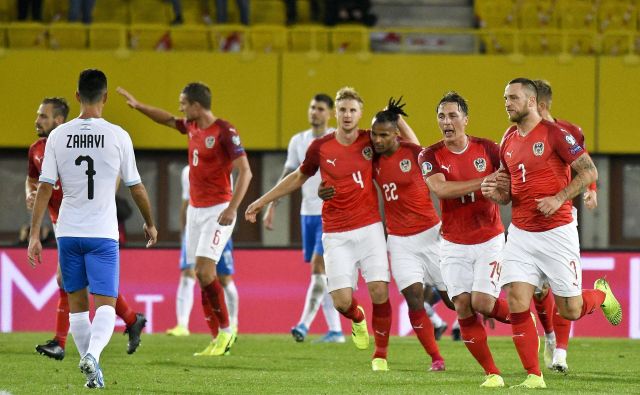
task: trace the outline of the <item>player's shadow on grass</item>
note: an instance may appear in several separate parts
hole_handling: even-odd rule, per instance
[[[212,366],[215,366],[216,370],[245,371],[264,371],[264,368],[247,366],[242,364],[242,361],[232,364],[225,363],[224,365],[214,364],[214,362],[219,361],[220,357],[208,357],[206,358],[199,358],[198,362],[202,361],[206,363],[209,360],[212,364],[197,364],[193,363],[187,364],[183,360],[177,361],[166,360],[158,361],[149,361],[146,365],[152,366],[171,367],[175,367],[185,371],[210,370]],[[290,371],[287,369],[279,369],[272,367],[268,368],[272,372],[285,372]],[[223,358],[228,360],[228,358],[223,357]]]

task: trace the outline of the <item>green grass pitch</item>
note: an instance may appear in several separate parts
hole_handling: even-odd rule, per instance
[[[126,355],[126,337],[115,332],[110,343],[103,353],[101,359],[106,385],[103,393],[135,394],[425,394],[522,393],[508,388],[495,390],[479,389],[484,373],[461,342],[455,342],[443,337],[439,344],[447,366],[446,372],[428,373],[429,361],[415,337],[391,338],[389,352],[389,372],[371,372],[370,367],[372,348],[367,351],[356,350],[349,338],[346,344],[311,344],[312,336],[303,343],[296,343],[287,335],[241,335],[228,357],[193,357],[191,353],[202,350],[210,339],[205,335],[174,338],[160,334],[143,336],[142,344],[134,355]],[[595,339],[577,338],[570,341],[568,360],[570,371],[566,376],[543,369],[549,394],[623,394],[640,393],[640,341],[623,339]],[[83,388],[84,378],[77,367],[79,357],[70,337],[64,361],[55,361],[35,353],[34,346],[50,337],[50,333],[10,333],[0,335],[0,394],[83,394],[90,390]],[[511,339],[499,337],[489,339],[494,358],[501,369],[507,386],[520,383],[525,377]]]

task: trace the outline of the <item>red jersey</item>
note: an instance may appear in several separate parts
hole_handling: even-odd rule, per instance
[[[569,170],[570,164],[585,152],[576,139],[568,132],[552,122],[543,120],[524,137],[520,135],[515,125],[509,128],[505,134],[500,151],[500,158],[511,179],[512,223],[519,228],[527,231],[536,232],[549,230],[572,222],[572,201],[565,201],[555,214],[547,218],[537,208],[536,199],[555,195],[569,184],[571,176]]]
[[[430,197],[430,192],[423,180],[417,158],[422,150],[421,146],[408,142],[401,142],[398,149],[391,156],[377,155],[374,161],[374,178],[383,192],[385,216],[387,233],[391,235],[406,236],[417,234],[431,228],[440,222]]]
[[[586,148],[584,135],[580,126],[576,125],[564,120],[560,120],[556,119],[555,122],[560,128],[565,130],[569,132],[576,140],[579,145],[587,152]],[[597,187],[596,182],[591,183],[588,188],[589,189],[597,192]],[[568,170],[571,172],[571,169]]]
[[[378,209],[377,193],[373,184],[372,171],[373,149],[370,142],[369,131],[365,130],[357,130],[358,137],[351,145],[345,146],[339,143],[335,136],[335,132],[314,140],[307,150],[305,158],[299,169],[304,174],[311,177],[320,169],[322,181],[326,181],[327,186],[333,186],[336,193],[332,199],[323,202],[322,213],[323,230],[327,233],[336,232],[343,232],[363,227],[381,221]]]
[[[184,119],[176,120],[176,127],[182,134],[187,134],[189,141],[188,156],[189,160],[190,204],[194,207],[208,207],[230,201],[232,197],[231,174],[233,160],[246,154],[236,130],[231,124],[219,118],[206,129],[200,129],[195,121],[188,122]]]
[[[28,152],[28,175],[29,177],[37,180],[40,176],[47,138],[43,136],[31,145]],[[60,180],[58,179],[53,187],[52,194],[48,203],[49,212],[52,223],[57,223],[58,216],[63,197],[63,192],[61,188]]]
[[[502,223],[498,206],[490,200],[486,199],[479,189],[469,194],[456,199],[441,199],[440,204],[442,216],[442,226],[441,231],[443,238],[453,243],[469,245],[483,243],[504,232],[504,228]],[[494,142],[486,139],[468,136],[468,144],[464,151],[457,153],[450,151],[442,140],[420,152],[419,161],[425,180],[432,175],[442,173],[447,181],[465,181],[488,176],[499,169],[499,146]]]

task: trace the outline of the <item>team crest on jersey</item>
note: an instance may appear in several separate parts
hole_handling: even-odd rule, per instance
[[[213,147],[215,143],[215,137],[213,136],[208,136],[205,140],[205,147],[209,149]]]
[[[362,150],[362,154],[365,159],[367,160],[371,160],[373,156],[373,151],[371,147],[369,145]]]
[[[572,135],[568,134],[565,137],[565,139],[570,146],[572,146],[576,144],[576,140]]]
[[[433,170],[433,167],[431,163],[426,161],[422,163],[422,174],[425,176]]]
[[[544,152],[544,143],[542,142],[537,142],[533,144],[533,151],[534,155],[538,156],[542,156],[542,155]]]
[[[486,160],[483,158],[478,158],[474,160],[474,165],[477,171],[480,172],[484,172],[486,169]]]
[[[240,137],[238,135],[234,135],[232,138],[232,143],[237,146],[239,146],[241,142]]]
[[[408,159],[403,159],[399,164],[401,171],[407,173],[405,172],[409,172],[411,169],[411,161]]]

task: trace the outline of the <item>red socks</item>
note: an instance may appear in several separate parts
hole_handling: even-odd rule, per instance
[[[529,374],[534,374],[538,376],[542,374],[540,370],[538,356],[539,340],[535,325],[528,308],[526,311],[518,313],[511,313],[511,317],[513,340],[524,368]]]
[[[555,307],[554,298],[550,289],[542,300],[538,300],[537,298],[533,298],[535,307],[540,321],[543,327],[546,334],[548,334],[554,331],[554,321],[555,317],[553,314]]]
[[[209,303],[206,293],[201,289],[201,302],[205,320],[210,330],[210,332],[213,338],[217,337],[219,330],[219,323],[217,318],[214,312]]]
[[[375,352],[372,358],[380,358],[387,359],[387,351],[389,340],[389,333],[391,328],[392,312],[390,301],[388,300],[381,304],[373,304],[372,324],[375,342]]]
[[[124,320],[127,326],[133,325],[136,321],[136,313],[129,306],[124,297],[119,293],[116,302],[115,310],[117,315]]]
[[[502,298],[496,298],[495,304],[493,309],[489,316],[490,317],[495,319],[500,322],[504,323],[509,324],[511,323],[510,319],[510,315],[507,301]]]
[[[415,311],[409,310],[408,315],[414,331],[424,349],[432,357],[432,362],[438,360],[443,360],[436,342],[434,335],[434,329],[432,324],[427,315],[425,309]]]
[[[210,283],[210,284],[203,288],[203,290],[211,306],[213,311],[217,318],[219,322],[219,326],[222,330],[229,327],[229,316],[226,304],[224,295],[224,291],[222,287],[217,279],[216,279]]]
[[[352,296],[352,302],[349,308],[346,312],[341,312],[342,315],[352,321],[356,323],[360,323],[365,318],[363,313],[357,308],[358,306],[358,302],[356,298]]]
[[[553,315],[553,326],[556,337],[556,348],[567,350],[571,327],[571,321],[568,320],[559,315],[557,308],[554,304]]]
[[[59,290],[59,298],[57,307],[56,320],[56,325],[55,338],[63,349],[65,348],[66,340],[69,330],[69,306],[67,293],[61,288]]]
[[[482,367],[487,375],[492,374],[500,374],[500,370],[496,366],[488,346],[487,339],[487,334],[479,316],[475,314],[470,317],[463,319],[458,319],[460,326],[462,340],[469,351]]]
[[[581,313],[580,318],[585,315],[590,314],[598,307],[604,302],[606,296],[604,292],[598,290],[593,289],[593,290],[582,290],[583,305]]]

